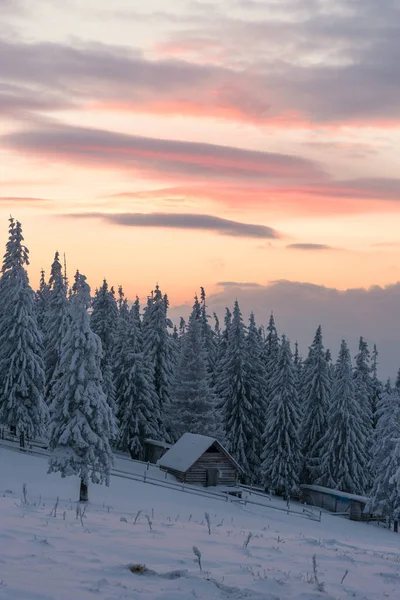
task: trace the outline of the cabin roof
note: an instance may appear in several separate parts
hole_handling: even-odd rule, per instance
[[[212,437],[189,433],[185,433],[157,462],[157,465],[180,472],[185,473],[213,444],[217,445],[218,449],[228,457],[239,471],[244,471],[235,460],[225,449],[217,439]]]

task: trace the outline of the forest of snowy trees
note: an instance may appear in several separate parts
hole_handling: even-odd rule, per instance
[[[0,426],[7,427],[20,437],[21,443],[39,436],[47,437],[51,451],[49,471],[59,471],[62,476],[79,475],[81,482],[81,499],[86,499],[89,481],[108,484],[114,448],[129,452],[133,458],[142,459],[145,438],[175,442],[185,431],[217,437],[245,470],[249,482],[260,483],[273,492],[285,495],[297,495],[300,483],[310,483],[370,496],[369,510],[392,519],[400,518],[400,372],[395,384],[378,380],[378,348],[370,349],[361,336],[358,352],[353,359],[344,339],[335,363],[324,346],[322,329],[319,325],[304,360],[295,343],[293,350],[288,336],[278,333],[272,313],[266,327],[258,326],[253,312],[245,321],[238,302],[225,312],[223,326],[216,315],[209,316],[204,288],[195,298],[190,318],[174,326],[168,317],[168,297],[156,285],[142,308],[137,299],[130,303],[119,286],[117,292],[104,281],[92,295],[85,276],[78,271],[70,282],[56,251],[47,279],[43,271],[37,292],[30,287],[26,269],[30,254],[24,244],[21,224],[10,217],[9,235],[0,278]]]

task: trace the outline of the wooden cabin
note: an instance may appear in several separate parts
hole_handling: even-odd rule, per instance
[[[167,471],[175,476],[178,481],[190,484],[198,484],[206,486],[235,486],[243,473],[243,469],[227,451],[217,439],[197,434],[185,433],[157,462],[161,469]]]
[[[348,516],[352,520],[358,521],[371,518],[372,517],[364,512],[365,507],[369,499],[363,496],[352,494],[338,490],[315,485],[308,485],[304,484],[300,486],[302,495],[302,501],[307,504],[320,507],[332,512]]]
[[[144,440],[144,461],[156,464],[159,459],[173,446],[165,442],[152,439],[148,438]]]

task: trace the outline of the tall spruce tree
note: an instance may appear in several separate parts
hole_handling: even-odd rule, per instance
[[[298,342],[296,340],[295,345],[295,350],[293,356],[293,360],[296,382],[297,388],[299,393],[302,377],[303,366],[303,361],[301,356],[300,355]]]
[[[174,396],[174,404],[173,408],[175,429],[176,436],[179,437],[186,432],[212,436],[216,435],[218,428],[218,421],[216,417],[216,401],[211,386],[211,376],[208,370],[208,364],[202,318],[198,311],[198,301],[196,296],[192,312],[190,316],[187,329],[182,342],[182,347],[175,375],[175,382],[173,390]]]
[[[248,361],[246,345],[246,329],[237,299],[234,305],[232,320],[228,330],[228,342],[221,362],[218,368],[220,374],[217,381],[216,390],[219,399],[221,410],[222,423],[227,449],[239,463],[248,475],[250,475],[250,467],[248,459],[248,454],[250,438],[253,434],[251,416],[252,406],[248,388],[246,384],[248,373]],[[226,319],[229,324],[229,313],[227,312]]]
[[[299,435],[300,415],[300,410],[295,378],[293,360],[289,342],[283,334],[277,362],[276,369],[271,379],[270,400],[267,411],[266,427],[263,437],[264,446],[261,465],[262,477],[265,487],[276,493],[287,496],[297,492],[299,487],[299,473],[301,465],[301,447]]]
[[[215,368],[217,347],[214,332],[209,322],[209,315],[207,314],[206,295],[204,288],[200,287],[200,317],[201,331],[203,339],[203,344],[205,351],[207,362],[208,373],[213,377]]]
[[[370,498],[367,506],[367,510],[378,516],[383,516],[398,522],[400,518],[400,394],[398,389],[394,388],[383,393],[377,409],[377,423],[372,451],[372,470],[374,477]]]
[[[277,364],[279,353],[279,338],[276,327],[273,313],[271,313],[266,331],[267,331],[264,343],[264,359],[266,378],[266,383],[267,403],[268,403],[272,393],[270,382],[272,381]]]
[[[48,405],[51,401],[51,393],[54,375],[60,356],[60,345],[65,333],[69,326],[70,320],[70,309],[69,302],[67,298],[67,288],[62,266],[59,259],[59,253],[56,252],[52,263],[49,281],[49,300],[45,323],[45,352],[46,390],[46,398]]]
[[[88,309],[91,303],[90,289],[85,276],[77,272],[71,294],[71,322],[61,341],[60,358],[55,376],[52,394],[53,398],[50,408],[50,424],[49,428],[51,452],[49,462],[49,472],[60,472],[62,477],[77,475],[80,479],[80,501],[86,501],[88,497],[88,482],[109,484],[110,471],[113,463],[113,456],[109,440],[116,439],[118,433],[115,418],[102,387],[101,361],[102,351],[100,338],[91,330]]]
[[[104,280],[102,286],[96,290],[92,305],[92,311],[90,323],[92,329],[100,338],[102,346],[102,354],[101,367],[103,379],[103,389],[106,394],[108,402],[114,413],[117,412],[115,394],[114,367],[116,336],[118,325],[118,310],[113,287],[109,288],[106,280]]]
[[[302,440],[302,449],[304,461],[302,475],[302,480],[306,483],[312,483],[320,476],[321,458],[321,449],[319,442],[326,433],[327,429],[327,417],[331,387],[331,383],[329,375],[329,369],[324,349],[321,325],[317,330],[307,358],[304,363],[301,390],[301,402],[303,415],[301,436]]]
[[[360,414],[359,405],[356,399],[356,395],[350,355],[346,342],[343,339],[334,371],[334,377],[328,415],[328,430],[320,442],[321,447],[316,450],[321,453],[321,474],[315,483],[346,492],[358,494],[363,494],[368,486],[368,463],[366,449],[366,433],[363,419]]]
[[[255,316],[252,311],[250,315],[245,345],[246,359],[246,368],[245,385],[247,389],[247,394],[251,407],[249,414],[250,425],[246,451],[247,458],[252,481],[256,481],[260,479],[260,472],[261,456],[263,448],[262,437],[265,429],[266,405],[266,380],[263,359],[263,346],[261,337],[255,321]]]
[[[170,422],[170,415],[173,380],[173,353],[171,337],[168,330],[173,326],[167,315],[168,307],[168,297],[162,294],[158,284],[155,289],[149,297],[144,312],[142,326],[145,358],[152,370],[152,376],[158,404],[156,411],[158,419],[156,438],[162,440],[167,438],[171,439]]]
[[[41,273],[39,288],[34,295],[34,308],[37,322],[39,329],[43,337],[46,330],[46,317],[49,304],[50,288],[46,281],[45,276],[45,272],[42,268]]]
[[[371,366],[371,392],[372,390],[371,398],[372,418],[373,428],[376,428],[378,419],[377,414],[377,409],[380,403],[382,397],[383,391],[383,386],[381,382],[378,377],[378,357],[379,355],[376,344],[374,344],[372,355]]]
[[[120,435],[118,445],[120,449],[130,452],[133,459],[144,460],[144,441],[146,437],[155,437],[158,432],[159,413],[157,413],[158,407],[158,401],[154,386],[152,370],[145,359],[143,351],[143,342],[141,330],[138,324],[137,311],[137,305],[133,305],[123,332],[121,331],[122,339],[118,373],[116,380],[116,390],[118,401],[118,415],[120,426]]]
[[[232,321],[232,313],[226,306],[224,318],[224,328],[221,332],[219,321],[217,316],[214,312],[215,328],[214,330],[217,343],[216,350],[215,367],[213,377],[213,385],[217,390],[220,383],[221,377],[223,377],[222,366],[224,362],[229,343],[229,333]]]
[[[25,266],[29,264],[29,252],[23,242],[21,223],[10,217],[9,234],[1,272],[0,292],[0,423],[11,428],[20,436],[21,447],[25,445],[25,438],[32,438],[44,434],[47,415],[47,409],[44,399],[44,386],[45,382],[42,339],[37,322],[34,307],[34,293],[30,286]]]
[[[368,432],[368,435],[372,435],[373,423],[372,398],[373,393],[372,388],[371,370],[370,359],[370,355],[367,343],[361,335],[359,342],[359,347],[357,355],[355,357],[355,365],[353,373],[356,398],[360,407],[360,413],[364,419],[366,431]]]

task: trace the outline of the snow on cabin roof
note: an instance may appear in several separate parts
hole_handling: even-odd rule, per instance
[[[299,486],[303,489],[307,489],[322,493],[328,494],[333,496],[355,501],[366,504],[368,502],[369,498],[359,495],[357,495],[341,491],[341,490],[334,489],[316,485],[301,484],[303,485]]]
[[[214,443],[227,454],[238,469],[242,472],[242,468],[237,463],[222,446],[218,440],[212,437],[189,433],[185,433],[157,462],[158,465],[164,467],[180,472],[185,473],[202,455]]]

